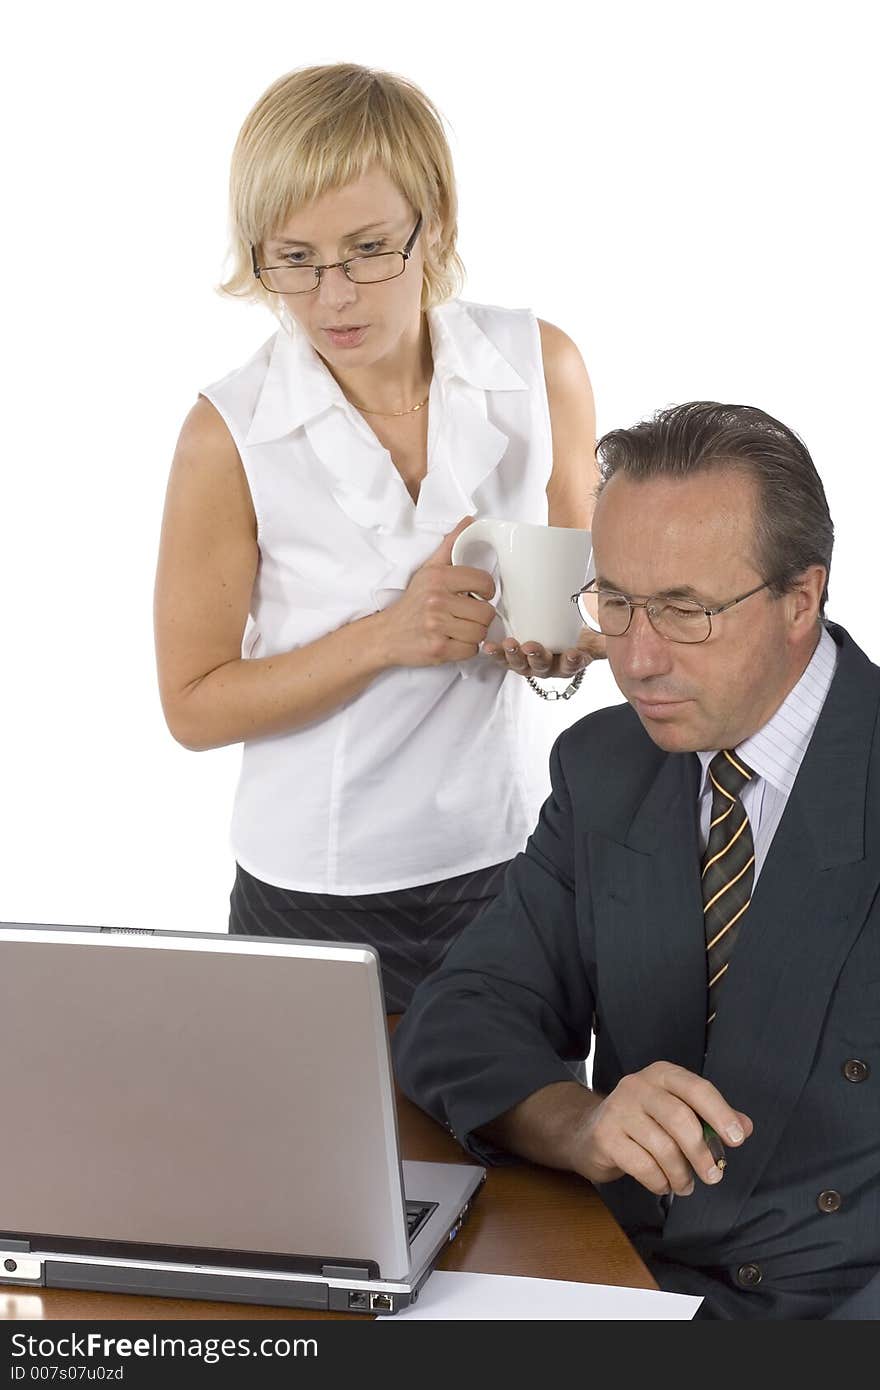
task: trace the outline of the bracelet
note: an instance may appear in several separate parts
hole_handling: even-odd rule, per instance
[[[536,694],[541,698],[548,701],[569,700],[579,689],[585,675],[586,667],[582,667],[574,676],[565,689],[561,691],[555,689],[547,690],[540,687],[534,677],[530,675],[526,677],[527,683]]]

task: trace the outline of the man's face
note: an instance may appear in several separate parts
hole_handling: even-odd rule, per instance
[[[628,633],[606,639],[608,657],[616,682],[656,744],[670,752],[733,748],[766,724],[800,676],[817,641],[818,570],[808,587],[774,599],[766,588],[713,619],[711,636],[703,643],[684,644],[668,641],[653,630],[644,609],[635,609]],[[599,582],[637,600],[668,594],[695,599],[711,609],[754,588],[767,577],[756,568],[753,540],[757,486],[748,474],[733,468],[680,479],[656,478],[636,483],[620,474],[612,478],[600,495],[593,522],[594,558]]]

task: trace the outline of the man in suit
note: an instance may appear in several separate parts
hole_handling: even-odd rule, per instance
[[[780,422],[754,408],[698,402],[672,408],[599,442],[602,477],[593,525],[595,579],[579,597],[582,618],[606,637],[608,659],[627,704],[595,712],[563,732],[551,755],[552,790],[524,853],[512,861],[500,896],[456,942],[438,972],[421,985],[394,1038],[401,1087],[485,1163],[508,1161],[511,1154],[580,1173],[596,1185],[664,1288],[704,1295],[699,1317],[880,1318],[880,673],[845,631],[823,619],[834,532],[822,484],[803,442]],[[576,1083],[567,1063],[588,1053],[595,1038],[591,1089]]]

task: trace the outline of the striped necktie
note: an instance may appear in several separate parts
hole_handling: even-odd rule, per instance
[[[739,795],[742,789],[755,775],[734,752],[722,750],[710,761],[709,772],[713,793],[709,837],[702,863],[702,890],[706,939],[708,992],[707,1029],[715,1018],[719,986],[728,968],[739,926],[751,899],[754,880],[755,853],[752,833],[748,818]]]

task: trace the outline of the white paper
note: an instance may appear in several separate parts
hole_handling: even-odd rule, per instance
[[[415,1304],[392,1317],[379,1317],[377,1322],[391,1324],[401,1319],[460,1320],[691,1320],[702,1301],[701,1297],[634,1288],[544,1279],[441,1270],[431,1273]]]

